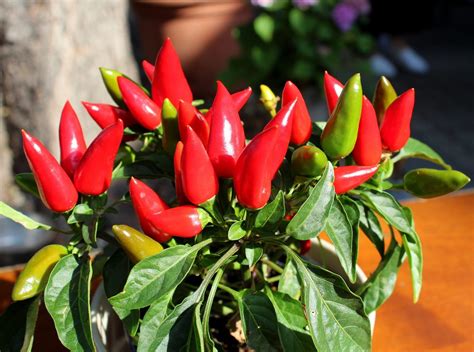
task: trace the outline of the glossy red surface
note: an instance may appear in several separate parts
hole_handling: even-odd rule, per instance
[[[336,194],[343,194],[357,187],[363,183],[368,180],[375,174],[378,169],[379,165],[371,166],[357,166],[353,165],[351,166],[342,166],[335,168],[335,174],[334,185]]]
[[[115,123],[120,118],[123,122],[125,127],[131,126],[137,123],[129,112],[120,108],[107,104],[94,103],[86,102],[81,102],[86,109],[89,114],[98,125],[103,129]]]
[[[364,95],[363,98],[362,107],[357,139],[352,155],[356,163],[363,166],[371,166],[379,163],[382,153],[382,143],[376,114],[372,104]]]
[[[297,98],[298,100],[295,108],[291,138],[291,143],[295,145],[301,145],[306,143],[309,139],[311,135],[312,129],[312,123],[311,118],[304,99],[299,90],[291,81],[287,81],[283,90],[282,95],[282,106],[284,106],[290,102]]]
[[[159,230],[172,236],[188,238],[198,235],[203,230],[197,206],[185,205],[167,209],[162,212],[153,214],[149,218],[151,224]]]

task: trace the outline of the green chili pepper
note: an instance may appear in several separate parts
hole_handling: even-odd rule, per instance
[[[406,191],[420,198],[431,198],[441,196],[463,188],[471,179],[461,172],[454,170],[441,170],[425,168],[411,170],[404,177],[404,186]]]
[[[126,225],[113,225],[112,230],[116,238],[120,245],[132,262],[136,263],[143,259],[159,253],[163,250],[163,248],[160,243],[131,227]]]
[[[321,142],[322,148],[328,157],[332,160],[341,159],[350,154],[354,148],[357,138],[362,106],[362,88],[360,78],[360,74],[356,74],[349,79],[345,85],[338,100],[337,104],[326,125],[321,136]]]
[[[53,244],[44,247],[34,254],[32,258],[28,262],[19,276],[13,288],[12,295],[12,299],[15,301],[25,300],[34,297],[43,291],[47,283],[50,274],[55,265],[61,258],[67,254],[67,250],[64,246]]]
[[[124,74],[116,70],[102,67],[99,68],[105,86],[108,92],[117,105],[123,108],[127,108],[123,100],[122,94],[117,81],[118,77],[124,77],[132,80]],[[148,95],[150,94],[145,88],[138,83],[134,82]]]
[[[328,161],[326,156],[322,150],[314,146],[301,146],[294,151],[291,158],[291,168],[294,174],[299,176],[314,177],[321,175],[324,170],[326,166]]]
[[[169,99],[165,98],[163,102],[162,111],[162,118],[163,130],[164,132],[162,141],[163,147],[168,154],[173,155],[176,147],[176,145],[179,140],[178,117],[177,119],[178,114],[177,109],[173,105]]]
[[[381,76],[376,86],[373,98],[373,105],[376,112],[378,122],[380,127],[384,117],[385,112],[390,104],[397,98],[397,94],[394,88],[390,82],[385,76]]]

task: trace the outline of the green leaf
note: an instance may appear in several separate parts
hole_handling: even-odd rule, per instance
[[[105,264],[103,270],[103,275],[104,287],[107,298],[113,297],[114,296],[122,291],[126,282],[130,271],[133,266],[129,259],[123,251],[119,249],[111,256]],[[135,336],[137,332],[139,324],[140,313],[139,309],[129,310],[120,308],[113,306],[113,308],[122,321],[127,330],[131,336]]]
[[[75,206],[71,213],[71,214],[67,220],[68,225],[69,224],[74,224],[79,222],[83,222],[90,221],[91,218],[94,213],[93,209],[87,204],[83,203],[84,204],[79,204]]]
[[[41,301],[42,300],[38,297],[13,303],[7,309],[0,317],[0,351],[5,352],[28,352],[32,350],[35,329],[39,306]]]
[[[386,221],[397,229],[401,232],[408,233],[412,233],[412,228],[409,220],[403,210],[401,205],[395,200],[393,196],[388,193],[384,192],[364,192],[360,194],[362,198],[366,204],[382,216]]]
[[[322,352],[341,351],[371,351],[371,335],[370,322],[364,311],[362,299],[351,292],[341,277],[322,268],[301,261],[295,253],[287,247],[286,252],[295,260],[300,278],[304,288],[303,300],[313,341],[318,351]]]
[[[131,271],[123,291],[110,299],[111,304],[120,309],[126,309],[131,310],[149,306],[163,295],[177,287],[187,275],[195,260],[198,251],[210,242],[202,242],[191,247],[187,245],[180,245],[166,249],[156,255],[146,258],[135,265]]]
[[[253,23],[254,29],[256,33],[264,42],[268,43],[272,41],[275,27],[274,19],[270,16],[268,14],[262,13],[255,19]]]
[[[413,299],[415,303],[418,301],[421,290],[422,285],[422,281],[423,259],[421,242],[419,237],[415,230],[414,231],[413,216],[411,210],[407,207],[402,207],[405,214],[410,221],[410,223],[413,229],[410,233],[402,233],[403,246],[407,254],[410,268],[412,281],[413,291]]]
[[[151,305],[144,317],[142,322],[140,326],[140,338],[138,344],[138,352],[147,351],[155,351],[151,346],[155,338],[156,332],[159,327],[162,323],[166,317],[168,313],[168,307],[170,303],[174,293],[174,291],[171,291],[161,297]]]
[[[384,303],[391,295],[395,287],[398,271],[402,263],[403,252],[401,247],[396,242],[394,238],[392,241],[383,260],[379,264],[377,268],[360,290],[364,302],[365,310],[367,314],[374,311]]]
[[[37,197],[38,198],[40,198],[39,192],[37,187],[36,182],[32,173],[21,173],[15,175],[15,181],[20,188],[25,191]]]
[[[451,166],[445,163],[441,156],[430,147],[420,141],[413,138],[410,138],[406,144],[395,157],[392,161],[396,162],[403,159],[410,158],[416,158],[425,160],[430,161],[443,167],[446,169],[451,169]]]
[[[246,259],[247,259],[249,267],[251,267],[255,265],[261,258],[263,254],[263,249],[262,245],[257,244],[253,243],[250,243],[246,245],[244,250]]]
[[[358,206],[360,215],[359,219],[359,223],[360,227],[364,233],[375,246],[382,258],[384,255],[385,246],[384,241],[384,235],[379,221],[377,217],[371,209],[365,206],[360,202],[356,202],[357,206]]]
[[[326,223],[326,233],[335,246],[336,252],[343,268],[352,283],[356,282],[356,270],[358,247],[358,234],[354,235],[353,227],[340,201],[336,198],[334,201],[330,211],[328,219]]]
[[[90,258],[86,255],[81,258],[71,254],[62,258],[56,265],[50,275],[44,294],[44,299],[47,310],[53,319],[58,336],[64,346],[73,351],[96,351],[92,339],[90,312],[90,282],[92,274]]]
[[[282,349],[278,342],[278,325],[274,309],[268,297],[264,294],[260,292],[254,293],[248,290],[238,299],[238,305],[244,333],[246,337],[247,345],[251,348],[257,351],[281,351]]]
[[[295,299],[299,299],[301,292],[301,286],[298,278],[296,266],[293,260],[288,256],[284,270],[279,281],[278,288],[279,292],[288,294],[291,297]]]
[[[276,227],[281,220],[285,214],[285,201],[283,192],[279,191],[274,200],[268,204],[258,212],[255,221],[255,228],[262,228],[267,227],[272,228]]]
[[[270,289],[267,286],[265,292],[270,300],[274,308],[278,324],[278,332],[281,344],[284,351],[292,352],[295,351],[316,351],[310,334],[306,329],[308,324],[304,312],[304,308],[300,302],[292,298],[288,295],[280,292],[274,292]]]
[[[52,230],[53,227],[39,222],[21,213],[9,206],[4,202],[0,201],[0,215],[1,215],[13,221],[18,223],[27,229],[32,230],[38,229],[45,230]]]
[[[236,241],[241,239],[242,238],[247,234],[246,230],[242,228],[244,221],[242,220],[236,222],[231,225],[228,231],[228,239],[232,241]]]
[[[310,192],[309,196],[289,223],[286,230],[287,234],[299,240],[306,240],[317,236],[323,230],[333,202],[335,193],[333,185],[334,174],[334,170],[331,164],[329,163],[316,186]]]

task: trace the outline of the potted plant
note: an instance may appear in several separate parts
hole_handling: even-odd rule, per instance
[[[289,81],[283,89],[281,103],[268,87],[262,86],[261,101],[272,117],[261,132],[247,142],[238,112],[252,92],[248,89],[232,94],[218,81],[216,97],[209,109],[198,109],[186,79],[170,40],[166,41],[158,54],[155,65],[144,65],[152,84],[151,94],[118,71],[101,68],[104,83],[117,105],[83,103],[103,130],[88,147],[84,141],[79,121],[70,104],[64,105],[59,130],[61,154],[60,164],[35,137],[23,130],[23,147],[33,173],[16,176],[22,189],[41,198],[46,207],[66,221],[59,229],[36,221],[0,202],[0,213],[30,229],[43,229],[68,235],[68,246],[53,244],[40,249],[27,263],[12,292],[13,303],[0,319],[1,350],[29,350],[32,346],[34,326],[40,302],[44,302],[64,346],[73,351],[94,351],[102,342],[92,338],[90,307],[91,277],[102,277],[105,295],[124,325],[127,350],[136,347],[138,351],[220,350],[307,351],[371,350],[371,329],[368,316],[392,294],[399,267],[407,260],[413,277],[413,298],[418,300],[422,281],[422,250],[410,210],[400,204],[388,191],[402,189],[418,197],[435,197],[460,189],[470,180],[465,175],[451,169],[435,151],[411,137],[409,128],[414,102],[413,89],[398,96],[386,78],[379,81],[372,104],[363,94],[359,75],[352,76],[344,85],[326,73],[324,80],[330,118],[327,123],[313,123],[298,88]],[[380,265],[363,284],[357,266],[359,229],[372,241],[380,256]],[[395,162],[412,157],[427,159],[444,169],[418,169],[407,172],[401,185],[389,181]],[[121,210],[120,205],[131,201],[142,230],[106,221]],[[164,199],[143,181],[167,177],[175,185],[172,199]],[[128,191],[116,199],[107,199],[110,184],[120,179],[129,179]],[[323,230],[335,247],[333,256],[327,244],[320,244],[316,239]],[[108,243],[100,252],[95,251],[99,238]],[[381,222],[386,222],[390,233],[382,233]],[[302,256],[311,248],[320,255]]]

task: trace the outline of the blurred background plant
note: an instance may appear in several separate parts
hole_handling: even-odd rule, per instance
[[[229,84],[237,84],[243,76],[249,84],[264,82],[276,86],[282,86],[287,79],[303,84],[320,83],[325,70],[343,75],[347,71],[369,72],[367,57],[373,50],[374,42],[371,36],[362,29],[367,25],[370,8],[369,0],[251,0],[255,14],[253,20],[235,29],[234,33],[240,45],[240,55],[232,59],[228,68],[220,77]]]

